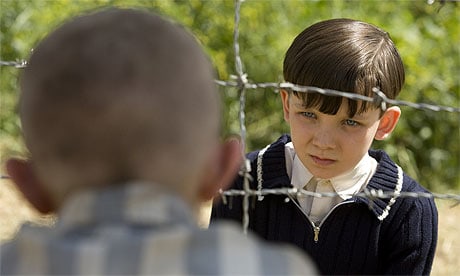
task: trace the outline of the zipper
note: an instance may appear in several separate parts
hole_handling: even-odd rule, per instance
[[[342,205],[353,203],[355,201],[344,201],[334,206],[326,215],[321,221],[319,225],[316,225],[316,224],[312,222],[308,216],[306,217],[309,219],[313,226],[314,236],[314,241],[316,244],[319,240],[319,235],[321,228],[323,224],[332,212],[337,208]]]
[[[317,243],[319,239],[319,237],[320,227],[318,226],[316,226],[313,228],[314,232],[314,242]]]
[[[313,239],[316,244],[319,240],[319,236],[322,225],[332,212],[338,207],[342,205],[353,203],[356,201],[352,200],[348,201],[344,201],[334,206],[326,215],[317,226],[309,217],[303,209],[296,200],[289,195],[289,197],[291,200],[297,207],[306,217],[307,219],[311,224],[313,229],[314,235]]]

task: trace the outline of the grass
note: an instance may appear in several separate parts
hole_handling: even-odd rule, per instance
[[[437,250],[432,271],[432,275],[460,275],[460,239],[458,238],[460,234],[460,225],[457,221],[460,217],[460,206],[451,208],[453,202],[443,201],[437,201],[439,216],[439,234]],[[24,200],[11,183],[7,180],[0,180],[0,242],[4,242],[12,239],[22,223],[29,222],[44,225],[52,225],[54,218],[53,216],[42,216],[32,209]],[[209,214],[209,203],[204,210],[205,218],[201,218],[201,224],[206,224],[206,218]]]
[[[432,271],[432,275],[460,275],[460,241],[459,237],[460,233],[460,224],[457,222],[460,217],[460,205],[453,207],[452,202],[444,201],[437,201],[439,217],[438,238],[438,243]]]

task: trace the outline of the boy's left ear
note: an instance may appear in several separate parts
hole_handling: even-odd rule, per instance
[[[399,107],[395,106],[388,108],[384,113],[380,120],[378,128],[374,138],[377,140],[383,140],[387,138],[392,132],[396,126],[401,114],[401,111]]]

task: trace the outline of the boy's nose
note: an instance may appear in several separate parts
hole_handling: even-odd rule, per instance
[[[320,128],[314,133],[312,143],[317,147],[321,149],[328,149],[335,148],[335,140],[333,131],[324,128]]]

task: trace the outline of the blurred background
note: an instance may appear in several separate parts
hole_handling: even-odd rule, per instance
[[[387,31],[395,43],[404,61],[406,72],[406,83],[399,97],[402,100],[460,107],[460,3],[455,1],[308,1],[286,0],[248,1],[242,3],[240,18],[240,51],[244,68],[250,82],[282,82],[282,63],[285,52],[296,35],[308,26],[318,21],[332,18],[345,17],[366,21]],[[233,45],[234,1],[175,1],[115,0],[111,1],[89,0],[0,0],[0,60],[5,61],[15,61],[26,60],[37,42],[64,20],[81,12],[108,6],[137,7],[157,12],[168,16],[184,25],[194,33],[209,55],[217,71],[217,79],[228,80],[235,71]],[[375,143],[372,147],[385,149],[404,170],[430,191],[441,193],[460,193],[460,113],[424,111],[402,106],[402,117],[394,133],[386,141]],[[263,147],[289,130],[283,119],[279,95],[272,89],[247,90],[246,116],[247,138],[247,151]],[[20,134],[21,128],[16,112],[18,91],[17,79],[21,69],[9,66],[0,66],[0,174],[5,175],[3,165],[6,158],[13,156],[27,157],[27,153]],[[437,201],[440,212],[440,237],[433,275],[460,274],[460,242],[456,241],[460,228],[454,221],[460,217],[460,207],[450,209],[451,201]],[[52,217],[43,217],[30,210],[8,181],[4,179],[0,181],[0,241],[12,238],[19,224],[25,221],[48,224],[52,222]],[[236,89],[220,87],[225,107],[223,136],[239,132],[238,115],[239,104]]]

